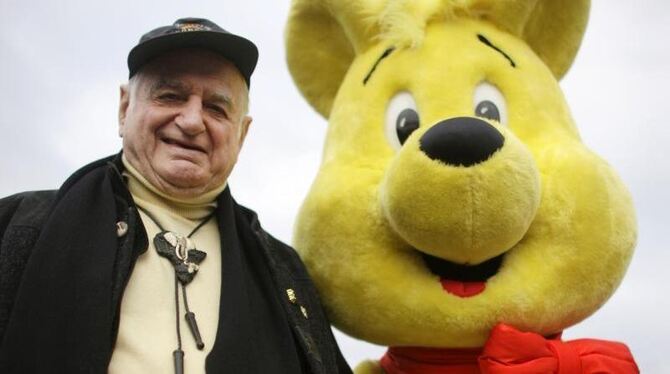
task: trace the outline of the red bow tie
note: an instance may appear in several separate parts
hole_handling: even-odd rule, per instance
[[[489,374],[525,373],[532,374],[548,373],[565,374],[615,373],[619,374],[640,373],[628,347],[622,343],[591,339],[582,339],[566,342],[556,339],[546,339],[539,334],[519,331],[510,326],[503,324],[499,324],[493,329],[481,355],[479,359],[479,365],[482,373]]]
[[[478,373],[489,374],[589,374],[602,373],[625,374],[638,374],[639,370],[628,348],[622,343],[590,339],[583,339],[567,342],[556,339],[547,339],[536,333],[521,332],[506,324],[499,324],[493,329],[487,342],[482,351],[478,349],[452,349],[405,347],[391,347],[381,359],[380,364],[387,374],[474,374]]]

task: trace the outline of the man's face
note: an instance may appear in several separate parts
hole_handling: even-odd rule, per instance
[[[160,190],[174,197],[183,198],[193,197],[221,186],[227,179],[236,161],[251,120],[246,114],[247,92],[245,81],[235,66],[217,54],[202,50],[185,49],[166,53],[146,65],[131,81],[128,86],[121,86],[121,99],[119,113],[119,133],[123,140],[123,151],[129,162],[152,184]]]

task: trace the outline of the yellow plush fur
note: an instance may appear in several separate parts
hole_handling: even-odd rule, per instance
[[[317,284],[333,322],[346,333],[379,344],[394,346],[455,347],[482,347],[493,325],[502,322],[546,335],[556,333],[588,317],[603,304],[619,284],[632,255],[636,234],[634,212],[629,194],[611,167],[582,144],[557,81],[568,70],[579,45],[588,14],[588,1],[455,1],[340,1],[294,0],[287,30],[288,64],[297,84],[312,106],[330,120],[321,168],[298,216],[294,241]],[[457,117],[474,117],[474,90],[485,82],[502,92],[508,115],[505,123],[483,118],[503,136],[505,145],[485,161],[469,167],[448,165],[427,157],[420,149],[420,137],[438,122]],[[487,282],[485,291],[473,297],[459,297],[446,292],[422,259],[421,252],[461,264],[474,265],[503,254],[503,265]],[[397,151],[384,133],[389,101],[400,92],[411,94],[420,118],[420,126]],[[373,372],[375,364],[366,362],[358,371]],[[500,52],[480,41],[478,35],[487,38]]]

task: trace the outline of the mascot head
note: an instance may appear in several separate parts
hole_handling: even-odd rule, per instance
[[[609,298],[621,280],[632,254],[636,235],[634,215],[630,195],[612,168],[582,143],[558,83],[572,63],[587,23],[589,3],[584,0],[360,0],[294,0],[287,29],[287,57],[294,80],[311,105],[330,121],[321,167],[301,210],[295,230],[295,242],[321,292],[333,323],[349,334],[382,345],[440,347],[477,347],[483,344],[493,326],[501,322],[545,335],[555,334],[592,314]]]

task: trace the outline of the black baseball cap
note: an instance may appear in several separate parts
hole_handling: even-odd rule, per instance
[[[220,27],[212,21],[201,18],[180,18],[171,25],[157,28],[143,35],[136,46],[130,52],[128,56],[129,78],[135,75],[140,69],[144,65],[152,59],[168,51],[184,48],[200,48],[212,51],[219,54],[234,64],[243,76],[249,88],[250,78],[256,66],[258,57],[258,50],[254,43],[247,39],[229,32]]]

